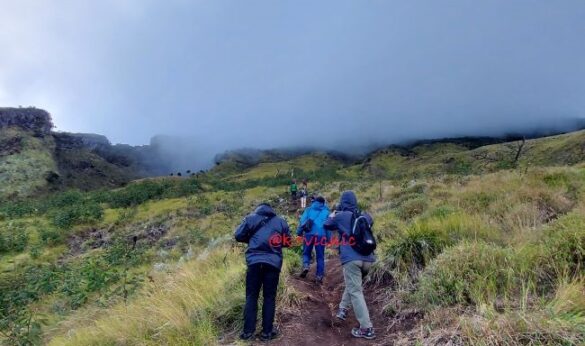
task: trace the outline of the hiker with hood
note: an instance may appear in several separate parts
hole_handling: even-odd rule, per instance
[[[303,237],[303,251],[302,255],[303,263],[303,268],[300,276],[303,278],[309,273],[310,267],[313,249],[315,249],[317,266],[316,271],[316,282],[322,283],[325,273],[325,249],[326,245],[329,240],[323,226],[329,214],[329,210],[323,197],[319,196],[314,198],[313,202],[302,214],[297,231],[297,235]]]
[[[239,338],[245,340],[253,339],[256,326],[259,293],[262,287],[263,293],[262,322],[262,331],[259,338],[264,341],[274,339],[279,333],[273,326],[276,304],[276,296],[280,272],[283,260],[282,247],[287,247],[286,239],[290,239],[290,232],[288,224],[283,218],[279,217],[268,203],[261,203],[254,212],[246,216],[235,232],[235,240],[249,244],[245,253],[247,266],[246,281],[246,301],[244,311],[244,329]]]
[[[358,338],[375,339],[375,334],[363,292],[363,279],[376,259],[372,249],[375,249],[375,240],[370,232],[374,221],[370,215],[359,211],[356,195],[353,191],[345,191],[341,195],[337,210],[331,214],[324,224],[325,230],[338,230],[340,238],[340,258],[343,269],[345,287],[336,317],[345,321],[349,309],[352,308],[360,326],[351,330],[351,335]],[[360,236],[368,232],[370,237]]]

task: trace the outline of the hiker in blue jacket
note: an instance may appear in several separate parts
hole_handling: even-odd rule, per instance
[[[313,199],[310,207],[306,208],[301,217],[297,231],[297,236],[303,236],[303,268],[300,276],[304,278],[309,272],[313,248],[315,249],[317,265],[316,274],[316,279],[318,283],[322,283],[325,272],[325,248],[329,239],[323,227],[323,225],[329,214],[329,210],[323,197],[319,196]]]
[[[273,326],[276,304],[276,296],[280,272],[283,260],[282,247],[288,247],[286,239],[290,239],[290,231],[287,222],[276,214],[270,205],[266,203],[261,203],[254,212],[246,216],[235,232],[235,239],[239,242],[247,243],[248,245],[245,255],[247,264],[246,283],[246,301],[244,311],[244,329],[240,336],[241,339],[246,340],[253,338],[256,326],[257,308],[260,289],[263,288],[262,329],[260,339],[264,341],[275,338],[279,333]]]
[[[353,191],[344,191],[340,198],[340,202],[337,207],[337,211],[333,212],[326,221],[323,226],[326,230],[335,230],[339,232],[340,240],[340,258],[343,269],[345,287],[336,317],[342,320],[346,319],[349,308],[353,307],[355,316],[360,324],[360,327],[352,329],[351,333],[354,337],[370,339],[374,339],[375,335],[372,323],[369,316],[369,313],[363,293],[363,278],[368,272],[371,266],[375,261],[375,256],[373,253],[369,255],[365,256],[355,251],[351,245],[350,236],[352,231],[353,223],[357,215],[364,216],[371,225],[373,224],[373,219],[368,213],[359,213],[356,195]]]

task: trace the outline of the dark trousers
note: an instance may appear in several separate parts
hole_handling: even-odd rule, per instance
[[[256,326],[258,303],[259,294],[261,287],[263,290],[262,325],[262,332],[267,333],[272,332],[276,305],[276,296],[279,278],[280,270],[273,266],[263,263],[259,263],[248,266],[246,277],[246,302],[244,312],[244,333],[254,333]]]
[[[326,239],[325,237],[309,236],[310,237],[305,236],[303,240],[303,255],[302,253],[304,267],[309,267],[311,262],[313,248],[315,248],[317,267],[316,272],[316,276],[320,276],[323,277],[325,273],[325,245],[322,245],[321,239],[324,238],[324,242]]]

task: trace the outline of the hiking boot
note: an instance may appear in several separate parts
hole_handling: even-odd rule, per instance
[[[263,331],[260,335],[260,340],[263,341],[268,341],[274,339],[279,335],[279,331],[278,330],[274,328],[270,333],[265,333]]]
[[[375,338],[376,337],[373,328],[353,328],[351,332],[352,336],[358,338],[364,338],[370,340]]]
[[[317,284],[322,284],[324,279],[324,278],[321,274],[320,276],[316,276],[316,280],[315,278]]]
[[[306,277],[308,273],[310,268],[308,266],[304,266],[300,275],[301,278],[305,278]]]
[[[250,333],[242,332],[240,335],[240,339],[243,340],[250,340],[254,337],[254,333]]]
[[[338,311],[337,315],[336,313],[336,318],[341,319],[339,320],[345,321],[347,317],[348,309],[340,308]]]

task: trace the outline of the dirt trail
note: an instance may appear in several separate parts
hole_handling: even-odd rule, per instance
[[[359,325],[351,311],[346,321],[339,321],[335,317],[344,287],[342,269],[336,258],[326,261],[327,275],[322,285],[318,285],[314,279],[314,264],[310,274],[304,279],[295,276],[288,281],[303,297],[300,310],[280,314],[278,323],[282,336],[268,344],[285,346],[300,345],[338,346],[343,345],[383,345],[406,344],[402,333],[400,342],[394,338],[400,332],[405,332],[414,328],[420,318],[417,314],[396,316],[392,318],[384,315],[383,310],[383,303],[373,288],[366,288],[365,293],[370,313],[377,335],[375,340],[356,339],[350,335],[351,328]]]

